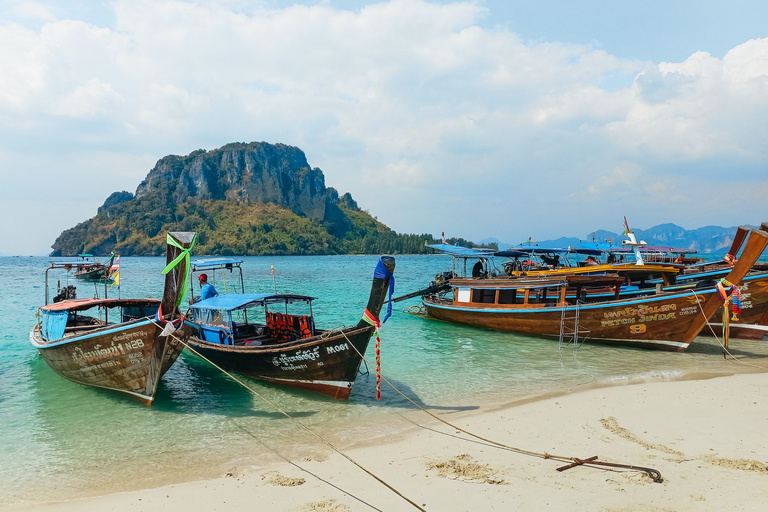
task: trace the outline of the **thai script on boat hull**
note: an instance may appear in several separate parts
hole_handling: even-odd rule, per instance
[[[676,318],[676,304],[663,304],[665,305],[653,306],[627,307],[623,309],[605,312],[604,315],[605,320],[601,321],[601,327],[615,326],[627,324],[634,324],[638,322],[649,322],[674,319]]]
[[[124,343],[118,343],[116,346],[114,340],[111,345],[102,349],[102,345],[95,345],[92,350],[85,352],[79,347],[75,348],[73,355],[74,361],[92,361],[115,356],[120,356],[144,347],[144,342],[141,338]],[[147,334],[143,331],[138,334]]]
[[[272,359],[272,363],[276,366],[293,366],[293,364],[291,363],[309,360],[314,361],[320,357],[319,351],[319,347],[315,347],[311,350],[301,350],[290,356],[283,354]]]

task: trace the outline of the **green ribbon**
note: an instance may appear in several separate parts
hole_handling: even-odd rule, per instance
[[[187,278],[190,268],[190,251],[194,246],[197,238],[197,234],[194,236],[189,248],[185,248],[175,241],[171,235],[167,233],[167,244],[174,246],[183,251],[177,257],[166,266],[162,272],[162,274],[166,274],[172,270],[183,260],[185,261],[185,267],[183,273],[183,284],[181,292],[178,297],[177,302],[177,306],[180,306],[185,296],[188,285]]]

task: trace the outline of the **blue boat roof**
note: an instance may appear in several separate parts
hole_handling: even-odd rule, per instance
[[[225,267],[230,266],[239,266],[243,262],[241,259],[227,258],[221,257],[219,258],[210,258],[193,260],[190,262],[193,270]]]
[[[494,256],[507,257],[527,257],[529,253],[516,250],[509,249],[500,251],[493,253]]]
[[[492,256],[495,251],[491,249],[482,249],[468,248],[456,245],[444,244],[432,244],[427,247],[455,256],[464,257],[479,257]]]
[[[66,266],[68,265],[74,267],[79,267],[92,266],[96,265],[96,261],[80,260],[50,260],[51,265],[60,266]]]
[[[316,297],[292,294],[276,294],[263,293],[259,294],[225,294],[214,297],[195,303],[190,306],[193,309],[207,309],[228,311],[257,306],[261,306],[280,303],[309,302],[316,299]]]

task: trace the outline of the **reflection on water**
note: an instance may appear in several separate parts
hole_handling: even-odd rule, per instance
[[[160,383],[153,407],[146,407],[129,397],[72,383],[53,373],[30,345],[27,337],[45,293],[41,286],[46,258],[0,258],[0,281],[8,284],[10,299],[3,309],[4,330],[0,350],[0,413],[4,441],[0,446],[0,505],[28,500],[57,499],[157,485],[179,480],[220,476],[233,468],[257,467],[282,455],[298,460],[308,453],[328,451],[326,447],[267,403],[266,399],[340,447],[391,435],[429,418],[415,413],[416,407],[382,381],[382,399],[377,402],[373,343],[366,354],[367,359],[348,402],[340,402],[311,392],[276,386],[239,376],[237,383],[186,350]],[[411,300],[396,306],[394,315],[381,330],[381,370],[384,377],[419,406],[453,417],[483,408],[498,407],[520,399],[583,385],[606,385],[679,379],[692,374],[725,374],[768,369],[768,342],[733,340],[729,350],[745,364],[723,359],[721,348],[713,338],[698,338],[685,354],[585,344],[560,348],[557,341],[473,329],[419,318],[400,311],[417,300]],[[314,310],[320,328],[355,324],[365,308],[376,258],[367,256],[275,257],[243,258],[247,292],[272,291],[271,265],[275,266],[278,291],[302,293],[319,297]],[[163,282],[159,275],[164,265],[162,258],[122,258],[123,297],[159,296]],[[417,290],[450,263],[443,257],[405,256],[397,257],[397,293]],[[218,290],[230,289],[234,279],[227,274],[214,276]]]

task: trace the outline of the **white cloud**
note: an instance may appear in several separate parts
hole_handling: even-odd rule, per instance
[[[47,22],[55,20],[55,17],[48,7],[39,2],[31,1],[12,1],[12,12],[21,19],[27,19]]]
[[[116,111],[125,101],[123,97],[114,90],[111,84],[101,82],[95,78],[91,78],[86,84],[78,86],[72,93],[63,97],[60,102],[53,106],[50,112],[54,115],[68,116],[73,118],[115,115]]]
[[[768,39],[747,40],[720,59],[701,51],[682,62],[647,63],[619,59],[605,51],[568,43],[523,44],[517,35],[502,28],[482,29],[477,21],[488,12],[474,2],[435,4],[420,0],[381,1],[352,13],[323,4],[272,9],[238,1],[203,2],[116,0],[113,4],[115,20],[109,28],[71,19],[53,20],[34,31],[11,23],[0,27],[0,67],[0,149],[24,156],[25,165],[47,169],[51,158],[61,159],[60,173],[68,167],[66,156],[98,153],[106,169],[129,154],[184,154],[201,147],[211,149],[233,141],[262,140],[296,145],[306,152],[310,164],[324,169],[327,185],[351,192],[360,204],[399,231],[440,231],[451,221],[473,233],[478,202],[497,208],[499,218],[514,204],[547,202],[548,208],[524,221],[558,223],[578,201],[586,217],[573,221],[573,229],[592,218],[601,220],[600,209],[618,200],[611,192],[636,189],[622,198],[620,208],[674,223],[673,209],[646,209],[648,198],[672,197],[675,189],[695,178],[697,191],[717,192],[723,165],[754,183],[764,183],[768,150],[762,139],[768,128]],[[435,219],[424,198],[455,198],[450,212]],[[487,220],[482,223],[499,238],[516,227],[502,220]],[[608,90],[601,85],[617,76],[636,76],[633,84]],[[90,212],[104,200],[101,189],[90,198]],[[132,178],[137,185],[149,168],[137,165]],[[766,211],[753,197],[746,209]],[[713,214],[699,223],[727,223]],[[375,176],[384,176],[385,186],[371,188]],[[19,194],[39,193],[22,185]],[[600,197],[587,205],[579,197]],[[739,217],[733,224],[753,221]]]

